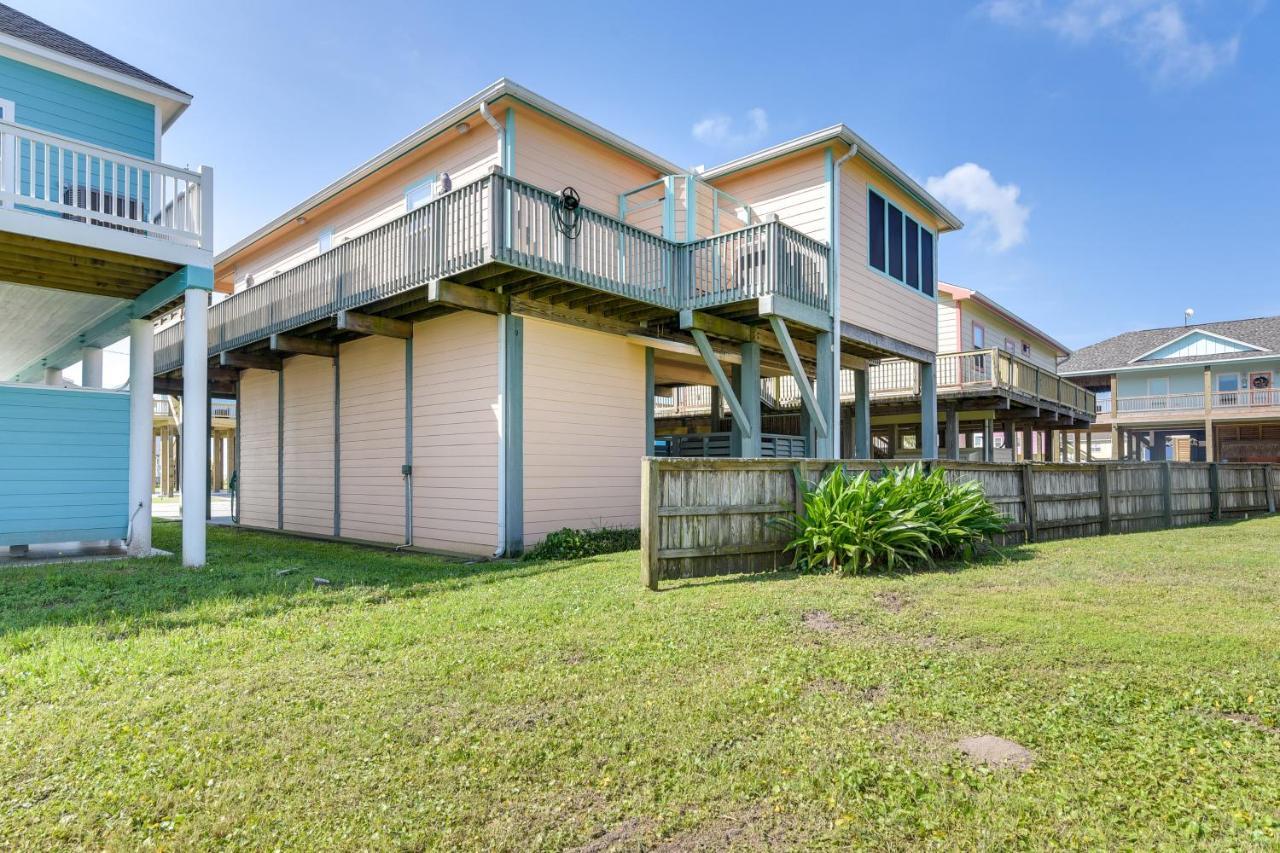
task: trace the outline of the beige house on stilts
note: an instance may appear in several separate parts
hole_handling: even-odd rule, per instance
[[[910,364],[917,378],[921,457],[937,455],[938,243],[961,223],[891,161],[844,125],[836,125],[706,171],[692,173],[507,80],[499,81],[330,184],[217,256],[214,284],[234,293],[209,310],[210,389],[237,399],[240,525],[474,555],[515,554],[560,527],[637,526],[641,503],[641,458],[655,452],[655,397],[684,386],[714,386],[727,411],[725,453],[748,458],[775,451],[781,438],[789,454],[871,456],[870,366],[890,358]],[[765,429],[761,391],[773,379],[791,382],[805,426],[781,437]],[[157,388],[176,380],[183,325],[156,333]],[[841,370],[853,385],[852,401],[841,393]]]

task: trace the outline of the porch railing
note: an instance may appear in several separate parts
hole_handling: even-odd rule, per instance
[[[676,243],[587,208],[578,208],[579,232],[572,240],[557,228],[558,195],[496,173],[447,194],[274,277],[250,287],[211,307],[209,314],[209,353],[227,350],[422,286],[432,279],[443,278],[495,261],[670,310],[713,307],[776,293],[827,311],[827,246],[775,221],[687,244]],[[181,364],[182,325],[160,329],[156,338],[156,371],[165,372]]]
[[[1171,411],[1204,410],[1205,401],[1203,393],[1183,393],[1179,394],[1151,395],[1120,397],[1115,401],[1116,412],[1120,414]]]
[[[1211,399],[1213,408],[1220,409],[1252,408],[1259,407],[1280,407],[1280,389],[1270,388],[1266,389],[1248,389],[1236,391],[1219,391],[1212,394]]]
[[[127,155],[0,120],[0,203],[6,208],[59,217],[195,247],[211,248],[211,213],[204,190],[208,175]]]

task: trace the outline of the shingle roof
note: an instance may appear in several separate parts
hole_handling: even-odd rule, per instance
[[[162,87],[187,98],[192,97],[188,93],[88,44],[8,6],[0,4],[0,32],[45,48],[155,86]]]
[[[1140,363],[1158,365],[1235,360],[1273,353],[1280,353],[1280,316],[1275,316],[1211,323],[1200,323],[1186,327],[1181,326],[1128,332],[1079,349],[1059,365],[1059,372],[1066,374],[1106,373],[1118,368],[1129,366],[1134,360],[1187,334],[1198,330],[1232,339],[1261,348],[1262,352],[1252,351],[1148,360]]]

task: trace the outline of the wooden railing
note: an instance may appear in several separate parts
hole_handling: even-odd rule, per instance
[[[688,244],[675,243],[587,208],[578,208],[579,232],[571,239],[556,227],[560,197],[529,184],[495,173],[452,192],[209,308],[209,352],[215,354],[425,285],[431,279],[444,278],[495,261],[667,309],[707,308],[776,293],[827,311],[827,246],[775,221]],[[182,325],[177,323],[156,333],[156,372],[170,371],[181,364]]]
[[[0,120],[0,205],[57,216],[195,247],[211,248],[211,209],[207,187],[209,175],[138,158]]]

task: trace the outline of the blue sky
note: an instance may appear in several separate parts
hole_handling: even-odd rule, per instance
[[[711,164],[842,120],[949,203],[969,227],[941,242],[942,278],[982,290],[1073,347],[1128,329],[1179,324],[1187,306],[1203,321],[1280,313],[1279,245],[1272,228],[1280,171],[1280,63],[1276,11],[1260,0],[999,0],[896,4],[822,3],[598,3],[250,2],[163,3],[150,0],[15,0],[20,8],[196,94],[193,106],[165,138],[165,161],[215,167],[217,244],[224,247],[490,82],[504,75],[681,164]]]

